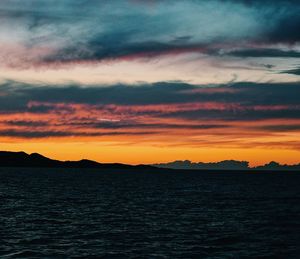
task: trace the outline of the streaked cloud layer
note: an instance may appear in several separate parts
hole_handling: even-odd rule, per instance
[[[1,34],[3,42],[10,43],[18,47],[20,52],[24,51],[29,62],[51,62],[58,61],[63,62],[97,60],[139,55],[157,55],[174,51],[179,52],[197,51],[206,53],[224,49],[248,47],[263,47],[267,45],[275,46],[275,44],[296,44],[299,40],[299,7],[296,1],[169,1],[153,1],[151,5],[145,1],[60,1],[56,0],[44,1],[35,1],[5,0],[0,3],[2,27]]]
[[[203,148],[208,147],[229,148],[255,148],[300,151],[300,85],[299,81],[300,33],[300,3],[292,0],[265,1],[221,0],[204,1],[198,0],[182,1],[156,0],[148,1],[134,0],[122,1],[70,0],[60,1],[56,0],[38,1],[2,0],[0,4],[0,139],[6,142],[39,141],[82,141],[86,143],[113,142],[119,145],[150,145],[162,147],[177,147]]]
[[[245,142],[245,146],[259,145],[257,138],[264,138],[268,135],[274,135],[271,139],[262,143],[263,145],[288,147],[299,149],[299,140],[289,135],[290,132],[298,132],[300,125],[300,83],[237,83],[214,86],[210,85],[192,85],[185,83],[177,82],[131,85],[120,84],[107,86],[97,85],[85,87],[78,85],[31,85],[8,81],[1,85],[0,106],[0,118],[1,128],[0,132],[3,137],[22,138],[28,139],[54,137],[82,137],[89,141],[94,141],[93,137],[126,142],[141,139],[146,136],[147,140],[140,141],[153,141],[160,139],[161,145],[173,145],[172,139],[177,138],[176,143],[180,145],[204,145],[208,142],[212,145],[220,145],[220,134],[222,134],[222,145],[240,146]],[[291,139],[291,142],[279,143],[282,137]],[[185,136],[186,131],[190,133],[190,137]]]

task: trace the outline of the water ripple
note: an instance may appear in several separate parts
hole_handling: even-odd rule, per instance
[[[17,169],[0,169],[0,231],[1,235],[0,258],[157,258],[299,258],[300,224],[298,218],[300,214],[300,174],[266,173],[255,174],[189,173],[101,173],[93,170]]]

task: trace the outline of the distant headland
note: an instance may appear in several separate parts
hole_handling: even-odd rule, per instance
[[[161,168],[177,169],[186,170],[243,170],[269,170],[267,171],[274,170],[279,170],[283,171],[292,170],[296,170],[300,171],[300,164],[292,165],[282,165],[276,162],[272,161],[264,165],[255,167],[250,167],[248,161],[225,160],[218,162],[210,162],[206,163],[202,162],[192,162],[188,160],[179,160],[174,162],[155,164],[153,166]]]
[[[93,168],[98,169],[121,170],[140,170],[144,171],[179,170],[213,171],[286,171],[300,171],[300,164],[292,165],[282,165],[276,162],[271,162],[262,166],[254,167],[249,167],[249,162],[245,161],[228,160],[217,162],[208,163],[200,162],[197,163],[187,160],[148,165],[140,164],[142,165],[131,165],[119,163],[100,163],[95,161],[84,159],[77,161],[63,161],[51,159],[37,153],[28,154],[24,152],[20,152],[0,151],[0,167],[30,167],[53,168]]]

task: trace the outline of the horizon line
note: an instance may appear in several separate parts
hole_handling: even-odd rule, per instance
[[[50,157],[38,152],[27,152],[22,150],[18,151],[4,150],[0,150],[0,154],[5,152],[8,153],[23,153],[30,156],[36,154],[42,156],[51,160],[53,160],[61,162],[77,162],[86,160],[94,162],[101,164],[117,164],[135,166],[143,165],[150,166],[161,166],[170,164],[175,163],[182,163],[187,162],[191,165],[203,164],[204,165],[219,164],[223,162],[232,162],[243,163],[247,163],[248,170],[249,169],[254,169],[266,166],[275,163],[279,166],[300,166],[300,161],[294,164],[282,164],[276,161],[272,160],[264,164],[262,164],[254,166],[249,166],[250,162],[246,160],[225,159],[225,160],[210,161],[206,162],[200,161],[194,161],[187,159],[167,161],[167,162],[145,163],[140,163],[136,164],[117,162],[118,161],[112,162],[102,162],[98,160],[93,160],[88,158],[84,158],[84,157],[78,160],[62,160]]]

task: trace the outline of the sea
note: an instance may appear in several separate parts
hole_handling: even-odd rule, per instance
[[[246,172],[149,172],[114,172],[85,169],[5,168],[0,168],[0,258],[273,258],[300,258],[300,172]]]

